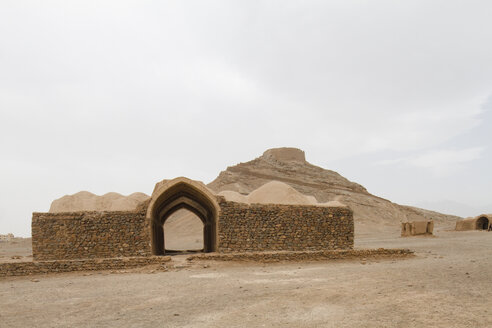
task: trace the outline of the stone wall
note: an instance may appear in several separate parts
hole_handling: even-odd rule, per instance
[[[413,256],[414,252],[407,249],[364,249],[305,251],[248,252],[232,253],[204,253],[187,256],[187,262],[202,261],[249,261],[267,263],[283,261],[317,261],[340,260],[358,260],[365,261],[371,259],[393,259],[409,257]],[[129,269],[153,265],[152,270],[169,270],[178,268],[171,260],[170,256],[149,256],[145,257],[92,259],[28,262],[0,263],[0,277],[21,276],[41,274],[83,271],[116,270]]]
[[[352,249],[354,244],[354,229],[353,214],[350,209],[343,207],[331,207],[296,205],[254,204],[245,204],[226,201],[223,197],[218,197],[220,208],[220,213],[218,221],[219,252],[270,251],[330,250],[341,249]]]
[[[220,261],[247,261],[269,263],[269,262],[290,261],[318,261],[360,259],[364,261],[369,258],[396,258],[413,256],[414,252],[408,249],[386,249],[380,248],[378,249],[358,249],[336,250],[304,251],[281,251],[269,252],[265,251],[259,252],[218,253],[205,253],[188,256],[188,261],[198,260],[207,261],[205,260]]]
[[[113,258],[97,259],[63,260],[51,261],[29,262],[0,263],[0,277],[13,276],[21,276],[37,274],[56,273],[83,271],[118,270],[135,268],[150,265],[158,265],[167,266],[167,262],[171,260],[169,256],[149,256],[147,257]]]
[[[218,231],[217,252],[257,251],[302,251],[348,249],[353,248],[354,238],[354,225],[352,212],[349,208],[294,205],[255,204],[250,205],[241,203],[229,202],[219,196],[220,213],[218,219]],[[136,212],[83,212],[61,213],[33,213],[32,224],[32,236],[33,256],[35,261],[151,256],[150,222],[145,218],[145,208],[141,208]]]
[[[141,256],[147,256],[151,254],[149,228],[145,218],[145,211],[123,212],[83,212],[61,213],[33,213],[32,224],[32,236],[33,258],[37,260],[58,260],[92,258],[101,258]]]

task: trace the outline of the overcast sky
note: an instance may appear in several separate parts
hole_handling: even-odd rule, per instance
[[[423,205],[463,215],[479,215],[475,211],[492,211],[492,1],[465,1],[416,1],[198,1],[0,1],[0,233],[29,236],[32,211],[47,211],[52,200],[84,189],[101,195],[112,190],[124,194],[140,191],[149,194],[157,181],[182,175],[209,183],[226,167],[255,158],[268,148],[286,146],[303,148],[309,162],[333,170],[364,186],[372,193],[402,204]]]

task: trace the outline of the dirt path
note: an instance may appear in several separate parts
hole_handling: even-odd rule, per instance
[[[418,252],[415,258],[403,260],[318,262],[314,263],[285,263],[264,265],[251,263],[210,263],[208,269],[202,266],[180,267],[182,260],[177,260],[178,271],[143,273],[111,274],[107,272],[87,276],[82,273],[37,276],[34,283],[31,277],[0,279],[0,327],[240,327],[475,327],[492,327],[492,233],[480,232],[441,232],[437,238],[405,238],[374,236],[357,240],[356,247],[408,247]]]

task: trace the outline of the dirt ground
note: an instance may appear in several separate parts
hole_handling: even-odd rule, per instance
[[[396,235],[369,235],[356,237],[356,248],[399,247],[416,250],[416,257],[396,260],[370,260],[265,264],[255,263],[196,263],[188,268],[181,257],[173,258],[178,268],[164,273],[148,269],[126,273],[113,273],[107,272],[40,275],[32,277],[0,278],[0,327],[249,327],[488,327],[492,327],[492,233],[474,231],[470,232],[441,232],[435,237],[420,237],[400,238]]]
[[[0,263],[7,262],[32,261],[32,249],[31,238],[13,238],[15,239],[9,242],[4,241],[0,241]]]

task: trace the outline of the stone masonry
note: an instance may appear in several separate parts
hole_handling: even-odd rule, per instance
[[[150,239],[148,225],[145,219],[145,212],[125,212],[83,212],[61,213],[33,213],[32,224],[32,240],[33,256],[35,260],[60,260],[90,258],[102,258],[144,256],[151,255],[149,243]]]
[[[295,205],[254,204],[250,205],[226,201],[222,197],[218,197],[221,212],[219,218],[218,230],[219,234],[219,252],[262,251],[288,251],[352,249],[354,244],[354,229],[353,214],[350,209],[342,207],[330,207]]]
[[[47,261],[32,261],[22,262],[0,263],[0,277],[11,276],[22,276],[34,274],[59,273],[78,271],[90,271],[113,270],[129,269],[153,265],[158,265],[163,269],[167,269],[167,264],[172,259],[168,256],[149,256],[147,257],[126,257],[116,258],[94,259],[65,260]]]
[[[182,198],[191,197],[192,201],[204,207],[214,206],[213,215],[208,218],[207,225],[214,225],[208,241],[213,243],[213,251],[220,253],[263,251],[322,251],[352,249],[354,244],[354,224],[352,211],[345,207],[332,207],[301,205],[248,204],[226,201],[223,197],[210,194],[203,187],[188,179],[179,178],[169,183],[170,187],[163,189],[163,193],[178,205]],[[134,211],[53,213],[33,213],[32,230],[33,258],[37,261],[132,257],[147,257],[153,254],[151,230],[153,216],[148,217],[150,207],[157,203],[147,202]],[[178,200],[173,199],[177,195],[181,196]]]

